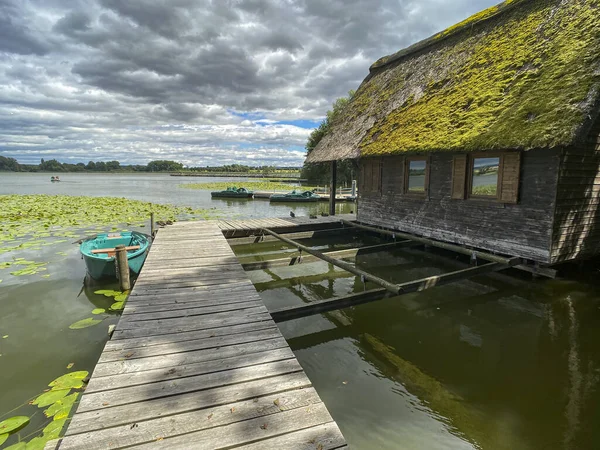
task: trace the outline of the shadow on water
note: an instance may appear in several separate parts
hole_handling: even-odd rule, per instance
[[[561,449],[592,449],[600,447],[600,430],[595,426],[600,418],[599,403],[600,353],[597,349],[600,333],[600,292],[597,271],[573,275],[567,267],[567,278],[558,280],[533,279],[527,274],[512,272],[482,276],[429,290],[280,324],[283,333],[353,448],[396,448],[400,441],[407,448]],[[362,291],[374,286],[322,262],[248,272],[269,309],[301,304]],[[387,280],[400,282],[465,267],[468,262],[461,258],[451,260],[444,254],[415,248],[358,256],[356,264]]]

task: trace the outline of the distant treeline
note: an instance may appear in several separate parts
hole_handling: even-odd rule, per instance
[[[23,172],[142,172],[214,172],[245,173],[258,173],[271,174],[284,171],[298,172],[300,168],[291,168],[266,166],[254,167],[235,164],[216,167],[200,167],[184,168],[183,164],[174,161],[166,160],[160,160],[152,161],[145,165],[123,165],[118,161],[90,161],[86,164],[82,163],[73,164],[60,162],[55,159],[47,160],[42,159],[40,164],[19,164],[16,159],[0,156],[0,171]]]
[[[188,170],[198,172],[205,172],[209,173],[213,172],[244,173],[299,173],[301,169],[300,167],[288,167],[266,166],[250,166],[238,164],[232,164],[230,165],[217,166],[195,167],[187,169]]]

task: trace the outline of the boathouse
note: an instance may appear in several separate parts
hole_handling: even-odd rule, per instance
[[[600,254],[600,0],[511,0],[491,8],[410,47],[374,62],[368,75],[329,132],[307,158],[307,163],[330,162],[357,158],[360,168],[357,218],[359,222],[531,260],[545,265]]]

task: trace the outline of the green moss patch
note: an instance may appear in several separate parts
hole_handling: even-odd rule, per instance
[[[516,3],[499,14],[493,7],[444,32],[452,35],[430,46],[422,52],[409,53],[397,61],[377,70],[365,80],[322,147],[359,146],[361,157],[409,152],[458,151],[543,148],[569,145],[577,139],[598,98],[600,89],[600,0],[540,0]]]

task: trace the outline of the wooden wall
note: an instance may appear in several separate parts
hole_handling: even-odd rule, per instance
[[[552,262],[560,262],[572,259],[583,259],[600,253],[600,118],[586,140],[581,145],[566,149],[562,152],[560,170],[559,174],[551,256]]]
[[[491,200],[477,199],[451,200],[453,153],[437,153],[431,155],[428,198],[416,198],[402,194],[404,157],[400,156],[384,157],[382,163],[382,177],[381,192],[359,192],[358,220],[365,223],[383,226],[437,239],[521,257],[546,263],[550,262],[553,216],[561,152],[557,150],[534,150],[522,153],[519,199],[518,204],[506,204]],[[369,164],[367,160],[362,160],[361,165]]]

